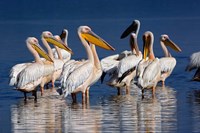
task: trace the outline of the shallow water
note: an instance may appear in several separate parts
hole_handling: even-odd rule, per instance
[[[96,4],[93,0],[87,3],[83,3],[64,1],[55,3],[42,1],[39,5],[35,0],[26,7],[27,1],[22,1],[11,5],[6,1],[1,1],[2,8],[1,9],[0,28],[2,32],[0,32],[0,45],[1,43],[0,55],[0,132],[4,133],[9,132],[71,132],[126,132],[130,131],[135,132],[200,132],[200,83],[190,81],[195,71],[189,72],[185,72],[185,68],[188,62],[188,58],[192,53],[200,50],[199,42],[200,28],[200,15],[199,7],[200,3],[197,1],[186,1],[182,2],[174,1],[159,1],[156,5],[150,1],[145,3],[136,1],[117,2],[113,0],[108,3],[104,0]],[[118,96],[117,90],[99,82],[93,85],[90,90],[90,100],[85,104],[81,104],[81,94],[78,94],[78,103],[73,105],[70,96],[63,100],[60,95],[48,93],[46,97],[40,97],[36,103],[31,97],[25,104],[23,97],[23,93],[19,92],[8,86],[9,78],[9,71],[13,65],[23,62],[27,62],[33,60],[25,45],[25,39],[29,36],[36,36],[39,40],[42,31],[48,30],[55,34],[59,34],[63,28],[69,29],[69,45],[75,53],[71,58],[78,59],[86,58],[85,52],[77,36],[77,28],[81,25],[89,25],[93,31],[110,43],[117,51],[107,51],[97,48],[100,59],[106,56],[120,52],[125,50],[129,50],[129,38],[121,40],[119,38],[124,29],[134,20],[132,19],[139,19],[141,23],[141,28],[138,37],[139,48],[142,49],[142,35],[145,31],[149,30],[153,32],[155,37],[154,52],[157,57],[164,56],[159,43],[159,38],[161,34],[168,34],[171,39],[181,47],[182,52],[178,53],[171,51],[172,55],[177,59],[177,64],[172,74],[166,81],[166,87],[162,87],[159,83],[156,92],[156,96],[153,100],[151,96],[151,91],[147,90],[145,93],[145,99],[141,99],[141,92],[138,87],[133,84],[131,88],[131,94]],[[18,4],[20,6],[12,6]]]
[[[146,99],[141,100],[140,92],[137,87],[133,85],[131,95],[109,95],[107,94],[102,97],[91,97],[90,101],[95,101],[96,103],[91,104],[91,102],[88,102],[84,104],[78,103],[72,104],[69,98],[66,102],[66,100],[62,100],[60,96],[54,95],[39,98],[38,102],[33,102],[33,99],[29,99],[26,104],[22,99],[16,104],[10,105],[11,115],[11,120],[12,128],[13,132],[77,132],[101,132],[109,131],[114,132],[127,131],[142,132],[146,131],[151,132],[162,132],[160,131],[170,132],[177,131],[177,104],[176,93],[173,88],[165,87],[157,87],[157,98],[152,99],[149,92],[145,92]],[[102,90],[94,90],[90,93],[102,93]]]

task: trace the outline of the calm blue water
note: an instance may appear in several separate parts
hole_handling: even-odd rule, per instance
[[[120,132],[132,131],[137,132],[200,132],[200,83],[190,81],[194,73],[185,72],[184,70],[188,62],[188,58],[192,53],[200,50],[200,43],[199,39],[200,31],[200,1],[196,0],[177,1],[171,0],[164,1],[156,0],[143,1],[137,0],[132,0],[116,2],[116,0],[86,1],[74,1],[68,0],[52,1],[14,0],[16,1],[4,0],[0,2],[0,47],[0,125],[0,132],[4,133],[9,132],[77,132],[83,131],[88,132],[103,132],[107,131]],[[85,105],[80,103],[73,105],[69,96],[66,101],[62,101],[56,96],[41,98],[35,104],[31,99],[26,105],[23,101],[23,94],[14,90],[8,86],[9,76],[9,71],[13,65],[22,62],[27,62],[33,59],[31,54],[27,50],[25,43],[26,37],[33,36],[39,39],[42,31],[48,30],[55,34],[59,34],[63,28],[69,29],[69,45],[75,53],[71,58],[79,59],[86,58],[85,52],[77,36],[77,28],[81,25],[89,25],[91,29],[117,49],[113,52],[103,50],[98,48],[98,53],[100,58],[129,49],[128,39],[120,40],[119,37],[125,28],[132,23],[133,19],[139,19],[141,23],[141,27],[138,38],[139,46],[142,50],[142,35],[145,31],[149,30],[153,32],[155,37],[154,51],[156,56],[161,57],[163,54],[159,42],[159,38],[161,34],[168,34],[171,39],[181,47],[182,52],[178,53],[171,51],[172,55],[177,58],[177,64],[170,78],[167,79],[165,89],[158,85],[155,99],[148,98],[141,100],[140,92],[136,86],[132,87],[131,96],[122,95],[118,97],[116,90],[98,82],[90,88],[90,102]],[[79,96],[79,102],[81,97]]]

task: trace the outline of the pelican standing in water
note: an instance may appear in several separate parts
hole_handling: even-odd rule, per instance
[[[126,89],[126,94],[129,94],[130,92],[130,88],[131,82],[134,78],[136,75],[136,68],[138,64],[142,58],[142,54],[139,50],[137,43],[137,35],[134,33],[132,33],[130,37],[130,43],[132,51],[132,55],[125,57],[119,62],[117,69],[110,79],[107,84],[114,87],[117,87],[118,91],[118,95],[120,95],[120,88],[125,87]]]
[[[165,57],[160,58],[159,60],[161,68],[161,76],[160,80],[162,81],[162,84],[164,87],[166,78],[168,78],[171,74],[173,70],[176,65],[176,59],[173,57],[172,56],[169,52],[166,46],[168,46],[172,48],[174,50],[178,52],[181,52],[181,49],[170,39],[168,35],[165,34],[161,35],[160,42],[160,43],[164,53]]]
[[[62,56],[60,52],[60,48],[64,49],[69,52],[72,53],[71,49],[66,46],[63,42],[59,40],[55,37],[53,36],[51,32],[47,31],[45,31],[42,33],[42,37],[41,39],[44,45],[47,49],[49,56],[53,59],[54,63],[48,61],[44,61],[45,67],[45,73],[44,73],[42,81],[40,85],[41,89],[41,95],[43,95],[44,91],[44,85],[50,82],[51,80],[52,84],[52,89],[54,89],[54,86],[55,80],[59,78],[62,71],[62,69],[64,62],[62,59]],[[52,50],[48,43],[55,45],[55,47],[58,53],[59,59],[56,59],[54,58]]]
[[[143,58],[138,65],[136,72],[137,78],[137,84],[142,90],[142,97],[144,97],[144,89],[152,89],[152,92],[154,98],[155,96],[155,92],[156,86],[158,82],[160,79],[161,74],[161,70],[159,60],[158,58],[155,58],[153,50],[153,46],[154,38],[153,33],[149,31],[148,31],[144,33],[143,38],[144,45],[143,46]]]
[[[192,79],[194,81],[200,81],[200,52],[197,52],[193,53],[190,57],[189,62],[186,68],[186,71],[191,71],[195,69],[197,69]]]
[[[133,54],[132,49],[132,44],[131,46],[131,51],[126,51],[128,50],[123,51],[122,53],[109,56],[102,59],[101,60],[102,70],[103,68],[103,73],[101,78],[101,82],[103,82],[105,75],[108,74],[112,76],[113,76],[113,74],[117,72],[119,62],[124,58]],[[137,37],[138,35],[138,34],[140,27],[140,21],[138,20],[134,20],[130,26],[122,33],[121,38],[122,39],[129,35],[132,32],[136,34]]]
[[[53,61],[48,55],[41,47],[39,44],[37,39],[33,37],[28,37],[26,41],[27,46],[30,52],[33,54],[35,62],[34,62],[30,64],[19,73],[17,77],[17,85],[16,83],[17,90],[24,92],[25,101],[27,99],[26,94],[28,92],[33,92],[34,96],[35,96],[35,100],[37,100],[36,87],[42,82],[43,74],[45,70],[44,64],[39,55],[39,54],[45,58],[47,60],[51,62],[53,62]]]
[[[100,76],[98,75],[100,74],[96,75],[96,71],[98,66],[95,66],[96,61],[97,61],[94,56],[94,50],[96,51],[94,48],[94,46],[89,46],[92,45],[96,45],[108,50],[113,50],[115,49],[111,46],[105,41],[94,33],[92,31],[88,26],[80,26],[78,29],[78,35],[87,53],[88,59],[82,62],[77,62],[73,60],[69,60],[71,61],[65,63],[62,74],[61,79],[62,88],[64,93],[64,97],[67,97],[68,94],[72,94],[72,97],[73,101],[76,101],[76,93],[81,92],[82,92],[82,102],[84,103],[86,99],[87,97],[88,99],[88,91],[90,86],[96,81],[96,77]],[[68,71],[70,68],[72,70]],[[67,71],[65,70],[66,68],[68,70]]]

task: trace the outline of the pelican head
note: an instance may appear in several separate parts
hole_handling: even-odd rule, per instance
[[[60,40],[58,40],[58,39],[54,37],[52,33],[48,31],[44,31],[42,34],[42,38],[44,38],[47,42],[57,46],[60,48],[61,48],[67,51],[72,54],[73,54],[72,50],[67,46]]]
[[[177,45],[170,39],[168,35],[164,34],[162,36],[161,34],[160,41],[162,42],[167,46],[169,46],[173,49],[178,52],[181,52],[181,49],[177,46],[179,45]]]
[[[137,43],[137,35],[135,33],[131,33],[130,39],[130,43],[132,51],[136,50],[135,51],[137,56],[139,56],[139,49]]]
[[[104,40],[93,32],[90,27],[86,26],[81,26],[78,28],[78,32],[81,36],[83,38],[87,41],[102,48],[109,50],[116,50]]]
[[[137,36],[140,28],[140,21],[138,20],[134,20],[130,26],[123,32],[120,38],[122,39],[128,36],[129,34],[133,32],[133,34],[134,32]]]
[[[33,49],[34,49],[43,57],[47,60],[51,61],[52,63],[53,61],[49,56],[39,44],[37,39],[34,37],[28,37],[26,41],[27,44],[31,45]]]
[[[150,56],[150,52],[153,53],[153,45],[154,37],[152,32],[148,31],[146,31],[143,36],[143,59],[146,60],[146,58]]]
[[[68,30],[67,29],[63,29],[60,35],[61,40],[66,38],[68,35]]]

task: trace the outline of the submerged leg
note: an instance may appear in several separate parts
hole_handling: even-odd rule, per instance
[[[118,93],[116,94],[121,95],[121,91],[119,87],[117,87]]]
[[[34,90],[33,93],[35,98],[34,101],[37,101],[37,90]]]
[[[154,99],[155,97],[155,91],[156,87],[154,85],[152,89],[152,95]]]
[[[44,92],[44,86],[41,86],[41,91],[40,89],[41,93],[41,96],[43,96]]]
[[[82,104],[86,103],[85,102],[85,92],[82,92]]]
[[[76,94],[75,93],[71,93],[73,103],[76,103],[77,102],[76,98]]]
[[[129,95],[130,93],[130,86],[126,86],[126,94]]]
[[[24,94],[24,101],[27,101],[27,96],[25,91]]]
[[[144,99],[144,89],[142,89],[142,99]]]
[[[56,87],[55,86],[55,82],[56,81],[52,80],[52,88]]]
[[[89,88],[90,88],[89,86],[86,90],[86,99],[88,102],[89,98]]]
[[[49,89],[49,83],[48,83],[43,86],[47,89]]]
[[[165,85],[165,81],[162,80],[162,87],[166,86]]]

